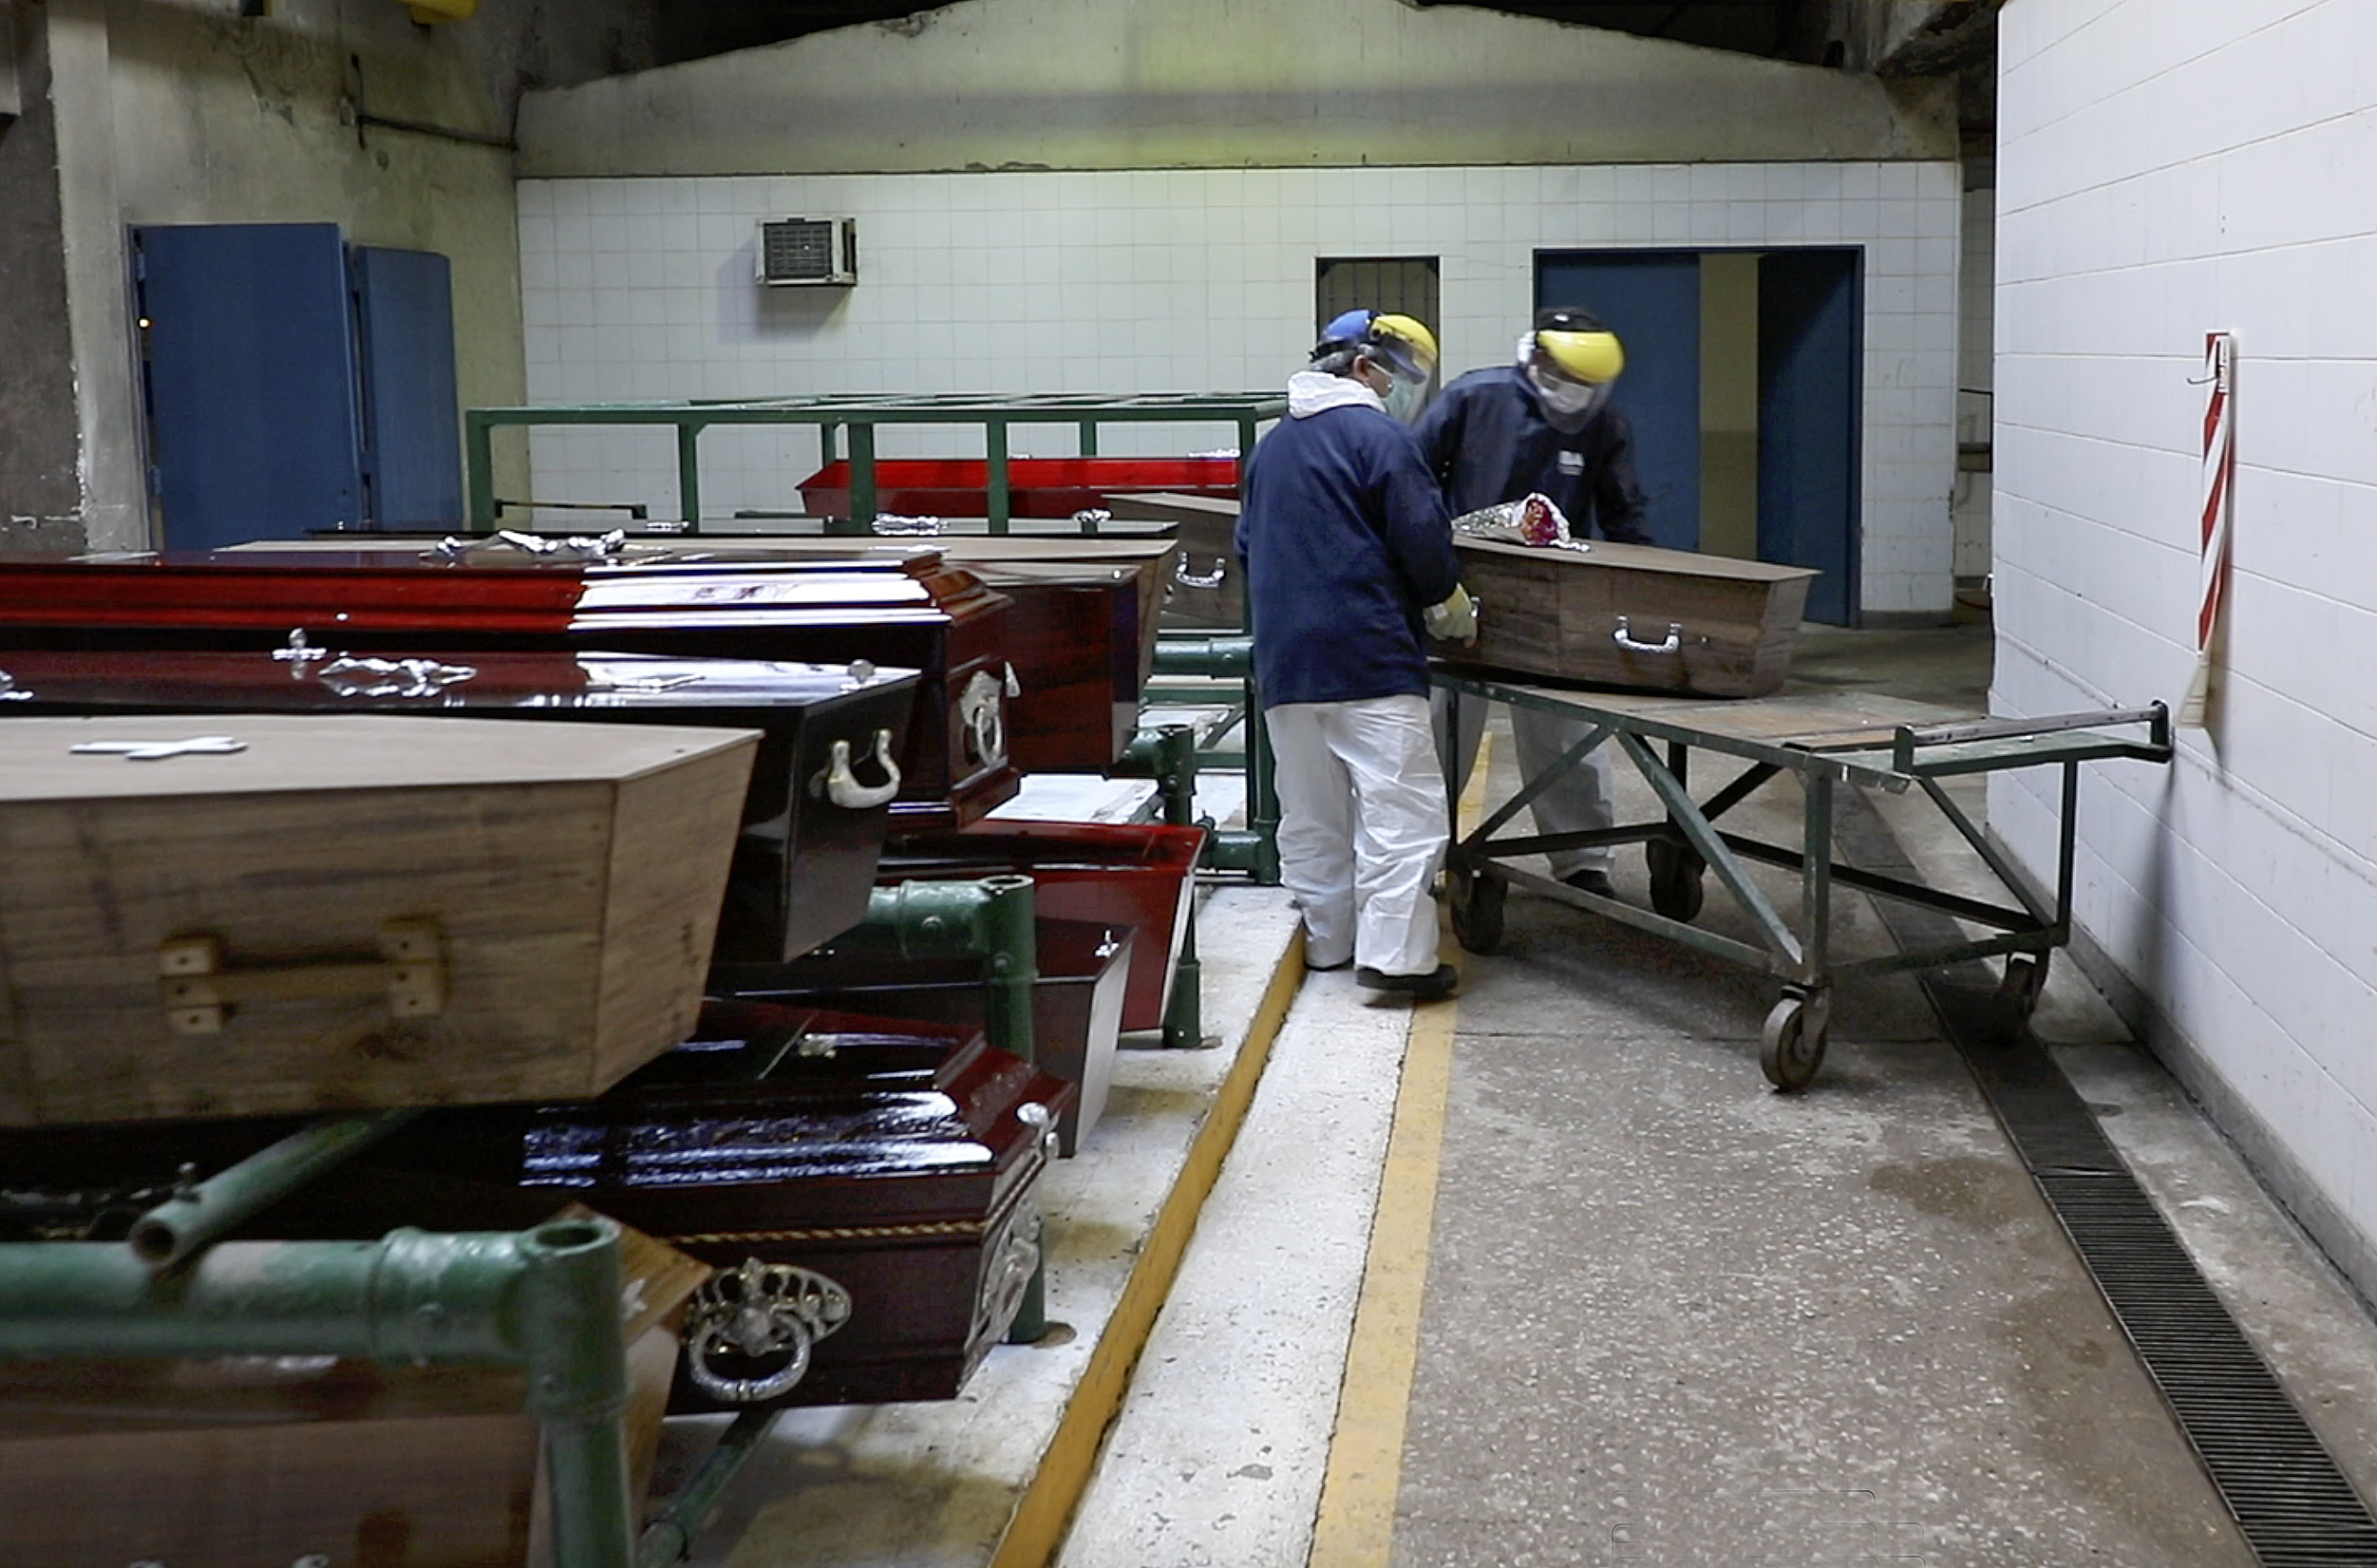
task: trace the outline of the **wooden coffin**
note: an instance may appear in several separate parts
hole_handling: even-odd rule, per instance
[[[1043,916],[1037,919],[1036,979],[1033,991],[1033,1059],[1038,1067],[1076,1086],[1076,1100],[1057,1123],[1061,1154],[1070,1157],[1096,1124],[1107,1099],[1131,969],[1133,935],[1127,928]],[[989,1014],[982,963],[972,958],[906,959],[855,943],[838,943],[765,973],[727,971],[713,974],[713,987],[724,983],[742,998],[888,1018],[919,1019],[984,1029]]]
[[[0,1124],[225,1115],[595,1093],[686,1037],[696,1016],[758,738],[745,730],[528,723],[468,727],[415,716],[247,714],[197,721],[160,716],[12,719],[0,747]],[[228,739],[183,754],[141,758],[141,747],[207,736]]]
[[[1174,493],[1113,494],[1104,503],[1116,519],[1170,523],[1182,552],[1174,569],[1161,619],[1167,625],[1239,630],[1245,626],[1243,577],[1234,540],[1239,504],[1236,497]]]
[[[0,654],[15,701],[0,705],[0,718],[54,713],[280,711],[394,711],[440,715],[715,726],[752,730],[760,736],[714,948],[720,961],[775,962],[798,956],[862,921],[890,814],[877,752],[896,757],[904,746],[917,672],[860,667],[606,653],[414,651],[375,661],[348,658],[285,659],[267,652],[16,650]]]
[[[1478,602],[1480,633],[1476,645],[1435,644],[1432,651],[1452,664],[1540,679],[1720,697],[1762,696],[1781,688],[1815,570],[1597,540],[1585,552],[1527,546],[1464,537],[1456,538],[1465,585]]]
[[[1011,797],[1021,779],[1007,751],[1009,601],[971,575],[924,557],[660,566],[537,560],[506,566],[439,561],[415,555],[220,553],[215,555],[78,562],[0,562],[0,647],[272,649],[301,629],[315,648],[380,656],[429,646],[455,652],[602,651],[839,664],[864,662],[921,671],[894,829],[962,825]]]
[[[1121,756],[1139,727],[1141,691],[1152,675],[1160,614],[1179,548],[1169,540],[973,534],[958,532],[922,539],[726,535],[692,538],[628,535],[615,556],[622,563],[675,564],[932,557],[967,571],[1010,600],[1008,652],[1021,690],[1010,701],[1008,746],[1017,768],[1027,772],[1104,771]],[[348,535],[293,541],[263,541],[234,547],[224,555],[365,552],[412,557],[435,549],[443,537]],[[472,560],[521,560],[520,551],[497,538],[463,557]]]
[[[547,1489],[539,1474],[539,1428],[524,1412],[527,1374],[517,1370],[449,1366],[415,1368],[325,1358],[237,1357],[208,1361],[0,1361],[0,1510],[9,1521],[9,1560],[41,1568],[109,1568],[146,1561],[177,1568],[238,1568],[313,1562],[400,1568],[543,1568],[552,1561]],[[630,1506],[641,1511],[680,1349],[678,1333],[687,1299],[712,1271],[674,1250],[630,1230],[624,1237]]]
[[[920,878],[981,878],[1011,872],[1034,878],[1035,913],[1041,916],[1099,923],[1132,931],[1134,958],[1122,1015],[1124,1031],[1161,1028],[1194,905],[1194,877],[1205,840],[1202,827],[1047,822],[1001,822],[978,824],[960,833],[914,836],[896,842],[878,865],[878,878],[886,883]]]
[[[1007,466],[1011,517],[1068,519],[1082,509],[1110,506],[1113,496],[1132,491],[1236,490],[1239,465],[1236,456],[1151,458],[1092,455],[1052,458],[1009,457]],[[877,515],[979,516],[984,511],[989,484],[988,462],[976,459],[878,459],[874,466]],[[851,516],[851,470],[847,460],[837,460],[800,482],[803,509],[811,515],[845,519]]]

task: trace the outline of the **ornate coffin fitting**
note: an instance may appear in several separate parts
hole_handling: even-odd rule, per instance
[[[0,718],[43,713],[365,711],[729,727],[761,734],[714,949],[719,961],[777,962],[796,957],[863,920],[918,682],[914,670],[608,653],[413,651],[396,656],[353,655],[307,645],[263,652],[22,650],[0,654],[19,701],[0,707]]]
[[[1134,955],[1121,1020],[1124,1031],[1162,1028],[1180,950],[1192,916],[1195,871],[1204,844],[1203,828],[1150,824],[998,822],[950,834],[918,835],[896,843],[880,863],[877,878],[886,882],[930,878],[976,878],[1007,872],[1034,878],[1034,908],[1040,916],[1104,924],[1132,931]]]
[[[533,723],[471,727],[415,716],[248,715],[9,719],[0,749],[0,1125],[594,1095],[688,1035],[698,1007],[759,737],[745,730]]]
[[[1057,1122],[1061,1154],[1070,1156],[1096,1124],[1106,1102],[1136,945],[1130,928],[1044,916],[1036,919],[1036,979],[1033,990],[1033,1052],[1036,1065],[1076,1086],[1077,1099]],[[890,1018],[929,1020],[978,1029],[986,1025],[988,1011],[981,960],[968,958],[904,958],[855,941],[833,943],[799,961],[764,972],[731,968],[713,973],[713,983],[733,989],[742,998]]]
[[[1585,550],[1536,547],[1466,537],[1455,538],[1465,585],[1479,604],[1479,638],[1474,645],[1436,644],[1431,651],[1450,663],[1537,680],[1565,681],[1714,697],[1764,696],[1782,686],[1815,570],[1597,540]]]
[[[508,566],[388,553],[218,554],[91,562],[0,563],[0,648],[272,650],[299,629],[315,648],[393,657],[430,646],[449,652],[590,651],[843,664],[860,660],[921,672],[894,815],[895,831],[964,824],[1013,795],[1021,776],[1003,749],[1006,705],[1020,689],[1007,659],[1010,602],[968,573],[903,557],[735,564],[617,565],[522,555]]]

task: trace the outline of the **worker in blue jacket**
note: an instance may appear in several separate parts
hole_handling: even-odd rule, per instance
[[[1647,503],[1634,470],[1631,424],[1608,400],[1625,361],[1618,336],[1586,311],[1562,306],[1542,311],[1519,341],[1514,364],[1471,371],[1449,385],[1418,425],[1419,443],[1454,516],[1540,493],[1561,507],[1574,536],[1646,544],[1652,542],[1643,526]],[[1537,828],[1546,835],[1606,829],[1614,821],[1608,746],[1563,774],[1531,803]],[[1521,772],[1529,781],[1540,777],[1589,731],[1583,723],[1537,710],[1512,708],[1513,737]],[[1550,857],[1553,875],[1584,892],[1614,897],[1608,847],[1556,851]],[[1484,718],[1484,704],[1462,705],[1463,735],[1446,738],[1453,767],[1465,782]]]
[[[1425,999],[1449,994],[1459,974],[1438,959],[1438,917],[1431,888],[1448,841],[1447,801],[1430,723],[1424,634],[1474,638],[1475,616],[1460,580],[1443,493],[1405,421],[1423,396],[1438,353],[1428,329],[1410,317],[1356,310],[1329,323],[1307,368],[1289,380],[1287,417],[1260,441],[1246,465],[1236,538],[1253,616],[1256,692],[1275,760],[1281,877],[1303,911],[1307,966],[1325,971],[1353,963],[1361,985]]]

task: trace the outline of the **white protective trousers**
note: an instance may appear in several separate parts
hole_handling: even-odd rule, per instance
[[[1431,887],[1448,843],[1450,817],[1426,698],[1413,694],[1345,702],[1280,705],[1265,710],[1281,813],[1277,836],[1282,880],[1303,910],[1308,964],[1335,968],[1350,959],[1387,974],[1429,974],[1439,967],[1439,923]]]
[[[1612,752],[1614,743],[1606,741],[1533,800],[1530,807],[1538,832],[1546,835],[1606,829],[1614,823]],[[1568,748],[1585,738],[1592,727],[1584,721],[1515,706],[1510,708],[1516,755],[1522,781],[1532,781],[1548,771]],[[1456,789],[1464,789],[1474,766],[1490,704],[1485,699],[1465,693],[1460,703],[1461,735],[1446,735],[1446,692],[1433,692],[1434,719],[1446,769],[1457,775]],[[1561,851],[1549,857],[1552,876],[1560,879],[1586,869],[1609,873],[1613,852],[1605,847]]]

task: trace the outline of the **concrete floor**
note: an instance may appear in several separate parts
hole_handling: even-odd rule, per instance
[[[1755,1061],[1771,983],[1579,911],[1513,892],[1500,953],[1468,959],[1459,1001],[1415,1010],[1371,1004],[1339,974],[1306,979],[1059,1559],[1068,1568],[1688,1565],[2249,1565],[2248,1551],[1910,977],[1843,983],[1823,1075],[1802,1096],[1770,1092]],[[2377,1325],[2067,963],[2059,959],[2034,1025],[2355,1482],[2377,1491]],[[1985,710],[1987,627],[1929,633],[1808,633],[1795,660],[1795,686],[1878,690]],[[1932,885],[1979,892],[1979,864],[1920,800],[1879,803]],[[1743,809],[1752,831],[1793,842],[1799,794],[1782,780]],[[1843,897],[1837,953],[1880,952],[1889,940],[1871,908]],[[1490,799],[1516,787],[1507,744],[1495,746]],[[1619,861],[1621,894],[1647,902],[1639,855]],[[1740,929],[1713,885],[1704,924]],[[1631,807],[1648,809],[1648,787],[1621,779]]]

